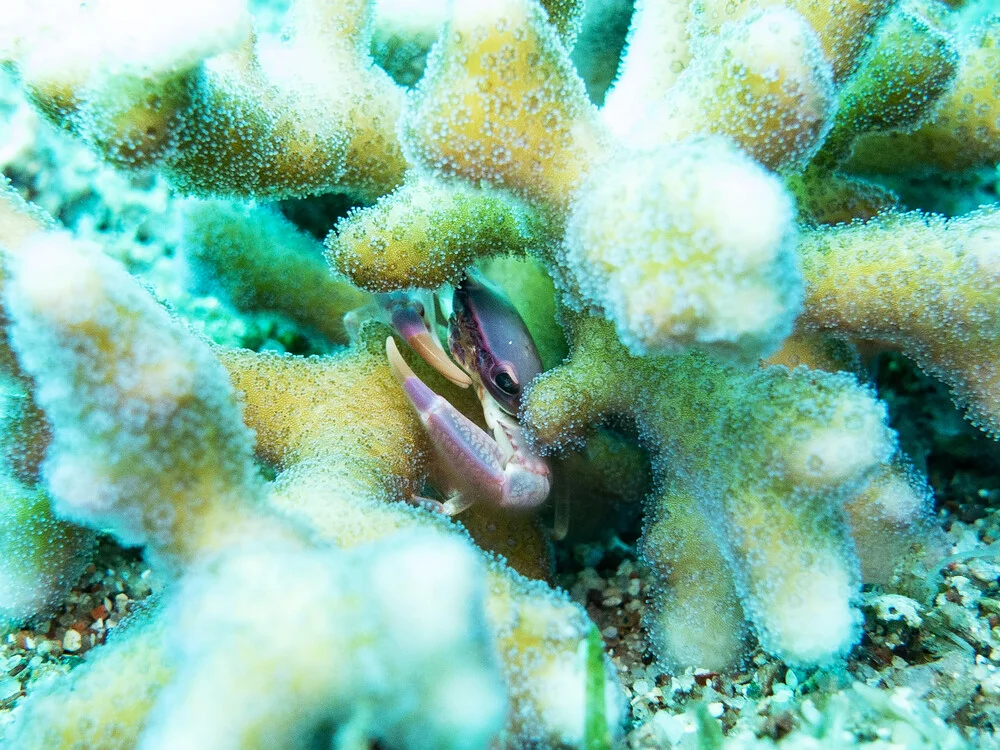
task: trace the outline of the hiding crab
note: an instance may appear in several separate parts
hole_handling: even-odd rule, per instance
[[[550,470],[544,459],[527,444],[517,416],[524,387],[542,370],[539,355],[523,320],[503,293],[479,275],[470,272],[454,291],[448,325],[450,358],[436,336],[433,307],[417,295],[403,294],[385,295],[380,301],[394,328],[421,357],[450,381],[461,387],[473,387],[482,404],[485,421],[492,435],[484,431],[418,378],[402,358],[392,337],[385,343],[391,368],[430,436],[436,456],[429,483],[445,496],[443,503],[417,496],[410,499],[453,517],[478,501],[513,509],[532,509],[546,501],[550,488]],[[556,536],[565,534],[565,513],[557,509]]]

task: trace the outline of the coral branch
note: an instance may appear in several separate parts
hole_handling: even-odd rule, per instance
[[[826,58],[833,67],[835,80],[842,81],[854,68],[866,48],[873,30],[881,19],[892,6],[895,0],[776,0],[709,0],[699,4],[693,19],[694,28],[699,36],[716,33],[726,24],[744,18],[759,7],[782,6],[802,14],[816,32]]]
[[[993,18],[963,38],[960,44],[961,60],[954,84],[942,97],[933,100],[934,116],[915,131],[868,135],[858,140],[846,168],[857,173],[883,173],[912,172],[930,168],[948,171],[958,171],[981,166],[993,166],[1000,158],[1000,129],[995,92],[1000,76],[1000,20]]]
[[[11,337],[22,367],[34,378],[37,399],[53,428],[53,440],[43,469],[59,513],[92,526],[105,526],[130,543],[145,543],[168,559],[186,559],[211,540],[213,534],[238,525],[247,504],[262,496],[263,488],[251,461],[252,438],[243,425],[229,382],[206,346],[174,327],[166,313],[113,261],[57,232],[33,236],[8,260],[11,277],[5,284],[5,307],[11,319]]]
[[[954,82],[959,63],[959,53],[951,36],[935,26],[909,3],[896,8],[879,28],[869,51],[856,74],[844,84],[840,94],[841,100],[833,130],[817,162],[836,166],[849,156],[853,140],[865,133],[912,129],[933,114],[943,96]]]
[[[327,239],[328,257],[331,266],[361,287],[374,292],[385,292],[411,288],[435,289],[444,283],[457,283],[466,269],[479,257],[508,254],[521,254],[528,249],[544,250],[548,240],[542,219],[532,209],[515,198],[500,192],[439,183],[424,179],[412,180],[368,209],[356,210],[340,221]]]
[[[80,738],[102,738],[101,750],[137,747],[146,721],[163,687],[173,678],[176,670],[167,641],[169,623],[152,611],[146,610],[135,615],[129,624],[74,672],[72,681],[53,681],[35,693],[20,707],[18,718],[4,739],[8,746],[17,750],[69,750],[80,743]]]
[[[0,625],[21,622],[40,614],[46,614],[60,604],[87,564],[95,547],[94,534],[52,516],[49,499],[42,489],[27,487],[9,475],[3,473],[0,477],[0,547],[5,552],[0,564]]]
[[[559,265],[574,279],[582,302],[600,306],[615,324],[620,339],[635,354],[655,354],[697,347],[724,358],[751,360],[774,350],[791,329],[802,291],[793,247],[792,206],[778,181],[722,141],[703,141],[624,156],[595,171],[581,189],[569,222]]]
[[[800,169],[815,154],[832,122],[835,109],[835,93],[830,65],[824,58],[812,29],[798,14],[777,10],[750,17],[726,30],[710,44],[704,44],[672,86],[659,99],[649,91],[640,107],[626,99],[610,97],[603,114],[619,124],[620,134],[632,147],[647,148],[701,134],[719,134],[730,138],[760,163],[774,170]],[[645,50],[630,50],[627,60]],[[612,109],[624,105],[632,107],[626,112]]]
[[[792,663],[823,663],[852,647],[858,636],[860,575],[843,508],[862,488],[867,477],[895,453],[894,436],[886,426],[884,407],[849,376],[776,368],[749,374],[728,370],[694,355],[659,360],[629,357],[604,323],[582,318],[574,323],[574,349],[568,363],[540,377],[528,394],[524,417],[541,443],[555,448],[582,440],[588,428],[618,413],[636,418],[665,490],[643,535],[644,555],[661,577],[648,627],[662,637],[656,644],[657,653],[666,664],[709,663],[721,667],[738,661],[744,626],[734,606],[734,591],[764,647]],[[704,630],[698,615],[715,618],[711,629]],[[705,582],[693,603],[695,580]]]
[[[276,311],[284,314],[296,322],[319,332],[333,343],[347,343],[348,335],[343,322],[344,314],[370,303],[371,297],[343,279],[332,275],[322,257],[322,246],[296,229],[289,221],[266,209],[234,206],[224,200],[190,202],[185,213],[183,251],[197,289],[216,294],[243,311]]]
[[[692,53],[687,32],[687,23],[690,18],[690,4],[684,0],[637,0],[627,39],[627,51],[620,64],[617,76],[605,99],[602,116],[616,134],[621,135],[634,129],[637,114],[666,97],[691,59]]]
[[[81,137],[110,162],[129,167],[160,166],[180,190],[191,193],[279,197],[343,190],[370,201],[400,183],[406,165],[394,132],[403,93],[368,57],[368,2],[343,3],[301,0],[293,10],[290,40],[254,39],[243,3],[234,0],[212,6],[211,14],[200,3],[101,3],[84,5],[53,18],[11,48],[24,53],[15,62],[37,106],[52,119]]]
[[[414,160],[444,174],[506,187],[545,205],[565,207],[573,190],[579,185],[589,162],[603,150],[604,132],[565,51],[545,17],[544,11],[531,0],[505,0],[487,5],[458,3],[404,119],[404,138]]]
[[[163,614],[169,620],[181,620],[192,625],[175,629],[170,637],[179,668],[168,686],[162,691],[142,737],[142,748],[167,750],[171,748],[255,750],[285,746],[301,746],[337,727],[336,736],[352,735],[360,742],[378,739],[394,747],[486,748],[501,728],[507,708],[504,689],[483,615],[484,592],[483,564],[469,544],[425,531],[346,552],[273,548],[239,550],[206,569],[192,571],[174,593]],[[259,616],[260,601],[278,601],[297,614],[296,626],[275,631],[270,620]],[[448,570],[447,580],[435,580],[434,571]],[[311,647],[302,647],[302,632],[310,633]],[[289,589],[289,581],[308,581],[308,585]],[[227,649],[218,649],[219,638],[227,640]],[[259,711],[262,700],[270,710]]]
[[[811,230],[802,235],[800,250],[806,282],[805,312],[799,323],[806,328],[836,331],[855,338],[873,340],[892,348],[899,348],[922,367],[950,385],[956,400],[966,406],[971,422],[995,435],[1000,431],[1000,401],[996,346],[998,326],[997,272],[997,237],[1000,230],[1000,212],[991,207],[962,218],[950,220],[917,212],[885,214],[870,222]]]

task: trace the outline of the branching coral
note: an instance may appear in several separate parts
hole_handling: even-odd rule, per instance
[[[4,558],[0,567],[0,623],[19,622],[48,611],[60,602],[86,565],[94,542],[93,534],[53,517],[48,496],[41,488],[25,486],[14,478],[6,475],[1,478],[0,496],[3,500],[0,510],[0,542],[4,551]]]
[[[714,133],[728,136],[764,165],[777,170],[793,168],[809,160],[829,127],[834,108],[832,73],[811,28],[798,14],[776,10],[754,15],[725,30],[714,45],[706,45],[692,59],[681,75],[658,98],[656,91],[643,91],[639,102],[616,96],[617,86],[611,92],[602,114],[632,147],[649,148],[701,134]],[[644,23],[641,8],[635,22]],[[623,75],[622,85],[629,84]]]
[[[620,726],[618,688],[586,612],[549,587],[551,547],[539,518],[476,505],[454,522],[401,501],[422,493],[440,458],[385,362],[386,326],[365,318],[386,292],[446,290],[474,265],[508,291],[548,370],[529,387],[519,419],[541,449],[569,457],[555,461],[553,494],[601,517],[603,501],[647,486],[647,472],[617,430],[636,431],[653,464],[640,550],[655,584],[643,621],[661,666],[732,669],[753,642],[793,666],[834,663],[859,641],[861,583],[891,584],[897,572],[941,552],[926,481],[900,452],[884,406],[861,381],[852,341],[901,351],[950,386],[977,426],[1000,433],[996,387],[996,208],[953,219],[909,211],[870,175],[993,166],[998,153],[995,19],[973,24],[978,2],[953,11],[930,0],[638,1],[616,79],[604,97],[609,45],[595,44],[594,18],[627,17],[619,2],[430,2],[411,20],[402,2],[296,0],[283,36],[256,29],[242,4],[128,3],[103,0],[46,20],[18,2],[0,48],[37,110],[116,166],[158,170],[178,192],[216,198],[188,205],[181,254],[198,288],[246,311],[273,310],[328,339],[331,353],[309,358],[208,346],[101,252],[60,230],[6,189],[0,199],[5,373],[21,407],[6,414],[0,537],[35,551],[0,564],[0,615],[23,619],[46,609],[85,559],[94,528],[145,547],[147,558],[172,577],[162,601],[67,681],[25,699],[10,736],[16,747],[69,746],[87,723],[113,747],[260,747],[377,741],[387,746],[595,746]],[[231,198],[296,198],[339,191],[362,203],[338,220],[323,249],[267,207],[234,205]],[[267,650],[252,587],[285,603],[320,645],[306,654],[287,631]],[[483,422],[477,401],[405,353],[417,374],[473,421]],[[77,689],[120,673],[113,715]],[[165,633],[187,607],[204,625]],[[231,636],[235,657],[215,648]]]
[[[1000,427],[996,351],[999,298],[997,288],[1000,216],[995,208],[984,208],[976,213],[954,220],[918,213],[889,213],[865,224],[815,229],[803,234],[800,249],[807,286],[806,312],[799,322],[808,328],[832,330],[900,349],[952,387],[956,400],[966,406],[974,423],[995,435]]]
[[[327,550],[261,550],[256,546],[227,555],[210,568],[189,573],[162,615],[167,618],[185,615],[206,624],[196,632],[174,632],[179,670],[159,698],[157,709],[144,733],[141,747],[263,748],[279,746],[305,747],[325,723],[337,727],[337,734],[364,740],[374,733],[393,746],[484,747],[502,723],[507,704],[482,615],[484,589],[481,562],[468,544],[424,533],[369,546],[340,556]],[[283,630],[284,642],[275,639],[267,620],[254,616],[261,596],[284,600],[291,609],[308,617],[298,622],[324,646],[317,649],[299,647],[299,628]],[[425,570],[454,570],[450,581],[434,585],[429,597]],[[281,700],[261,712],[258,701],[272,691],[274,682],[285,683]],[[419,685],[421,701],[398,700],[398,684]],[[287,581],[304,577],[312,584],[289,593]],[[218,639],[225,636],[238,657],[217,648]],[[370,658],[382,661],[382,669],[371,669]],[[266,650],[257,646],[264,638],[272,643]],[[313,607],[314,596],[324,602],[324,607]],[[391,707],[373,714],[372,705]]]
[[[342,186],[362,197],[375,198],[400,182],[405,165],[394,130],[403,92],[367,55],[370,10],[368,2],[299,2],[291,19],[290,41],[255,38],[247,12],[240,1],[213,5],[209,15],[200,4],[123,3],[111,1],[65,8],[66,13],[37,16],[38,28],[14,28],[7,39],[0,38],[0,51],[16,59],[25,85],[42,112],[91,144],[109,160],[129,167],[162,167],[179,189],[187,192],[276,197],[323,192]]]
[[[789,179],[789,185],[798,197],[802,214],[816,222],[831,224],[872,217],[881,211],[898,206],[896,197],[883,187],[836,171],[854,153],[863,153],[865,140],[898,137],[902,130],[911,129],[931,116],[953,84],[959,63],[957,42],[928,18],[926,4],[903,2],[893,9],[874,34],[867,52],[860,61],[856,72],[840,89],[840,104],[829,136],[806,171]]]
[[[447,174],[503,185],[537,201],[563,208],[582,178],[586,164],[602,151],[604,133],[554,29],[548,24],[543,9],[534,3],[507,0],[491,6],[461,4],[455,8],[404,120],[404,136],[414,159]]]
[[[110,261],[91,248],[89,257],[60,234],[46,234],[26,243],[8,265],[18,284],[8,286],[5,306],[14,321],[12,339],[21,363],[34,379],[38,401],[52,425],[53,439],[46,457],[45,476],[61,513],[82,522],[109,529],[128,543],[146,544],[169,558],[189,559],[210,529],[239,525],[244,509],[262,497],[263,488],[249,460],[252,436],[242,425],[222,370],[204,347],[186,348],[183,336],[141,288],[121,283]]]
[[[346,343],[349,338],[344,326],[344,314],[370,303],[370,296],[345,281],[332,276],[322,258],[322,247],[274,212],[263,208],[236,207],[224,201],[206,200],[189,203],[185,213],[183,248],[193,287],[216,295],[244,311],[269,311],[282,313],[301,325],[319,332],[333,343]]]
[[[339,222],[335,233],[328,238],[328,256],[331,266],[342,272],[360,287],[376,292],[385,292],[414,287],[433,289],[445,283],[456,283],[466,268],[480,257],[498,254],[519,254],[530,248],[540,252],[544,251],[547,235],[543,220],[529,208],[509,195],[457,185],[443,185],[427,180],[414,180],[379,201],[371,209],[354,211]]]
[[[824,93],[811,125],[803,120],[801,98],[813,95],[789,90],[786,100],[764,91],[734,95],[750,107],[737,111],[724,101],[706,105],[697,115],[678,116],[686,130],[652,136],[656,151],[644,153],[652,144],[627,134],[625,154],[588,100],[561,44],[533,3],[511,1],[492,8],[462,9],[452,16],[404,119],[404,143],[413,160],[442,175],[506,188],[531,201],[549,225],[548,243],[531,240],[529,245],[545,258],[547,245],[559,238],[561,222],[589,220],[593,205],[607,205],[607,186],[630,182],[638,167],[651,187],[666,179],[662,166],[678,158],[669,141],[699,133],[730,132],[714,129],[723,114],[744,121],[756,111],[762,118],[797,113],[795,123],[780,129],[789,139],[775,147],[773,134],[765,140],[779,162],[793,162],[815,145],[829,115]],[[684,226],[705,224],[705,205],[689,188],[676,206],[676,230],[636,220],[636,242],[647,248],[650,256],[662,258],[662,268],[647,268],[632,250],[620,251],[610,230],[592,232],[566,245],[566,257],[558,264],[569,304],[602,306],[635,351],[673,349],[693,342],[748,359],[772,348],[788,330],[797,304],[797,274],[785,240],[792,227],[788,204],[774,192],[757,190],[770,179],[757,165],[706,146],[705,178],[722,161],[734,171],[731,200],[763,219],[768,229],[758,244],[732,236],[707,241],[700,267],[710,269],[708,280],[694,274],[674,303],[659,307],[652,321],[642,312],[632,316],[615,305],[645,276],[658,286],[665,275],[685,276]],[[392,268],[397,278],[403,269],[413,269],[416,284],[425,277],[423,265],[456,269],[484,251],[468,241],[454,245],[428,242],[422,256],[413,257],[414,238],[397,235],[392,243],[381,243],[370,265]],[[761,280],[744,291],[756,302],[761,297],[773,299],[771,311],[740,325],[711,309],[708,291],[722,276],[728,284],[740,273]],[[366,212],[361,212],[330,241],[338,268],[369,287],[371,273],[357,266],[365,247],[353,233]],[[373,223],[392,205],[395,223],[419,228],[427,212],[415,204],[407,222],[404,196],[371,210]],[[690,97],[703,102],[704,87],[718,85],[726,92],[725,75],[706,63],[705,71],[691,70]],[[637,217],[642,217],[644,189],[638,186],[623,198]],[[743,145],[775,129],[776,123],[762,121],[744,132]],[[768,40],[753,38],[744,54],[769,47]],[[759,19],[760,27],[774,32],[772,20]],[[735,270],[723,271],[733,257],[739,258]],[[440,273],[427,281],[439,282],[448,278]],[[663,117],[656,111],[648,119],[659,122]],[[491,252],[509,251],[505,242]],[[797,17],[789,16],[786,23],[801,24]],[[447,209],[446,200],[438,199],[439,210]],[[794,135],[800,129],[812,135]]]
[[[583,299],[599,305],[614,319],[620,337],[633,353],[659,353],[695,346],[738,360],[772,349],[787,334],[792,322],[787,312],[798,308],[801,288],[793,253],[792,205],[777,179],[758,169],[750,160],[721,141],[710,140],[646,153],[633,153],[593,171],[574,205],[559,258]],[[663,204],[675,207],[666,215],[660,210]]]
[[[934,110],[931,117],[917,120],[909,131],[869,135],[859,140],[847,165],[849,169],[863,173],[910,172],[932,168],[948,171],[958,171],[973,167],[994,165],[1000,158],[1000,132],[995,91],[1000,74],[1000,23],[995,16],[981,24],[959,31],[958,40],[951,43],[960,50],[960,59],[954,84],[939,95],[932,90],[928,98]],[[941,33],[949,32],[949,18],[944,16]]]
[[[384,504],[408,482],[419,482],[427,449],[412,416],[373,340],[328,360],[272,360],[249,352],[220,352],[237,386],[247,392],[247,421],[258,430],[258,452],[283,469],[273,490],[265,486],[252,466],[249,437],[225,370],[210,349],[178,326],[113,261],[57,232],[38,231],[5,257],[10,275],[4,289],[15,349],[29,374],[53,430],[43,473],[61,511],[84,523],[110,529],[122,540],[145,543],[149,554],[179,575],[177,599],[187,607],[198,590],[207,620],[225,631],[256,605],[244,581],[263,582],[258,570],[269,569],[275,588],[294,576],[311,581],[300,604],[332,628],[322,639],[330,668],[315,673],[317,653],[283,664],[290,685],[313,710],[286,716],[281,727],[299,737],[337,730],[418,747],[426,732],[439,733],[441,746],[483,746],[502,727],[508,694],[507,731],[512,741],[576,742],[584,733],[583,694],[591,676],[579,647],[592,627],[581,611],[541,583],[533,584],[497,560],[484,561],[456,529],[422,510]],[[139,736],[143,746],[166,747],[227,737],[234,747],[270,746],[276,712],[217,711],[198,697],[243,686],[259,700],[281,702],[284,689],[265,663],[253,664],[256,635],[247,631],[244,657],[190,673],[185,665],[202,664],[216,639],[206,633],[169,657],[169,667],[141,678],[126,701],[137,716],[126,728],[107,715],[105,729],[127,746]],[[100,714],[85,702],[78,710],[43,720],[48,733],[32,730],[32,716],[62,702],[62,688],[28,703],[12,734],[22,747],[60,746]],[[483,536],[545,574],[545,548],[531,518],[483,520]],[[406,691],[397,692],[399,714],[381,708],[375,716],[365,706],[391,701],[379,669],[396,675],[389,684],[410,685],[412,675],[434,675],[433,700],[453,689],[475,703],[475,712],[463,704],[443,712],[413,705]],[[426,540],[395,562],[375,547],[339,561],[326,542],[352,546],[406,529],[423,529]],[[123,666],[149,645],[142,630],[101,657]],[[614,682],[610,677],[603,692],[611,718],[618,712]],[[415,622],[417,601],[434,613],[431,621]],[[380,403],[383,417],[374,423],[354,416],[360,408],[370,417]],[[431,573],[440,565],[455,569],[445,584]],[[408,667],[394,658],[400,649],[414,656]],[[449,683],[443,661],[454,660],[454,683]],[[372,657],[356,644],[376,639]],[[44,269],[64,268],[56,285]],[[355,578],[358,565],[372,568],[370,577]],[[390,659],[372,673],[370,659]],[[510,538],[529,551],[504,548]],[[368,400],[364,406],[353,389],[365,389]],[[171,618],[172,604],[153,616]],[[505,666],[495,677],[494,653]],[[340,390],[332,399],[321,396],[333,386]],[[415,580],[399,578],[402,570],[412,570]],[[267,682],[254,688],[249,673]],[[324,584],[310,571],[324,569]]]
[[[19,622],[49,611],[64,595],[87,563],[96,541],[93,533],[53,516],[49,493],[39,481],[39,467],[51,435],[48,422],[32,397],[30,382],[11,353],[5,334],[1,350],[5,369],[0,400],[0,422],[2,429],[0,468],[0,540],[6,553],[0,563],[0,622]],[[0,231],[8,248],[18,247],[47,223],[47,217],[29,207],[7,188],[0,198]]]
[[[482,617],[482,564],[467,544],[425,532],[347,553],[252,541],[189,571],[160,610],[88,665],[79,678],[84,685],[108,678],[108,670],[117,670],[109,695],[81,700],[57,688],[28,702],[10,740],[12,747],[74,747],[85,728],[100,738],[94,746],[160,748],[179,747],[230,748],[303,747],[332,731],[361,741],[378,736],[398,747],[418,747],[429,741],[444,747],[484,747],[502,723],[506,700]],[[284,642],[276,641],[268,620],[257,615],[260,597],[282,598],[297,615],[299,627],[283,628]],[[437,584],[430,598],[422,570],[444,564],[457,573],[448,584]],[[412,683],[417,678],[428,682],[422,701],[398,700],[398,683]],[[296,591],[305,601],[293,601],[286,582],[305,577],[311,584]],[[315,646],[302,648],[300,626],[311,632]],[[163,623],[179,621],[199,625],[163,631]],[[217,649],[219,638],[228,641],[227,650]],[[260,640],[269,640],[270,648],[259,649]],[[478,710],[470,711],[461,701],[470,701]]]
[[[887,473],[895,447],[880,405],[849,376],[778,368],[746,373],[734,372],[695,355],[662,359],[629,357],[605,325],[586,318],[573,325],[574,352],[566,364],[542,376],[533,387],[524,414],[542,442],[552,447],[584,438],[586,427],[623,413],[636,420],[645,443],[654,453],[663,494],[654,505],[644,533],[643,551],[651,565],[662,573],[657,609],[650,622],[661,658],[672,664],[705,664],[719,669],[737,661],[745,640],[744,612],[765,645],[792,663],[821,662],[852,646],[857,636],[860,572],[848,534],[854,524],[869,538],[881,539],[864,511],[844,514],[844,507],[876,469]],[[929,538],[924,495],[915,487],[909,492],[918,493],[903,515],[908,544]],[[862,559],[887,554],[878,544],[857,550]]]
[[[723,26],[721,8],[700,8],[683,43],[665,48],[644,40],[673,39],[685,11],[672,3],[640,3],[633,21],[632,41],[619,79],[600,114],[628,146],[617,145],[587,106],[556,41],[542,30],[529,6],[512,1],[490,11],[462,11],[451,18],[405,118],[404,142],[416,160],[441,175],[508,188],[550,214],[554,234],[563,220],[566,232],[552,268],[571,308],[599,307],[615,324],[619,338],[634,355],[693,347],[737,361],[775,350],[798,314],[801,262],[808,291],[802,324],[824,315],[812,290],[820,283],[811,244],[822,229],[797,237],[786,192],[752,162],[729,156],[724,146],[679,140],[694,135],[726,135],[762,164],[785,170],[807,216],[829,220],[836,216],[867,216],[894,202],[888,192],[834,172],[860,133],[910,126],[930,114],[955,73],[955,45],[913,6],[889,15],[876,37],[872,32],[890,9],[890,3],[832,3],[799,16],[783,10],[755,11],[746,3],[733,10],[735,25]],[[768,645],[793,660],[819,660],[850,645],[856,633],[850,626],[859,577],[845,538],[832,521],[802,545],[830,543],[840,571],[839,615],[806,617],[805,622],[825,621],[832,630],[817,637],[817,651],[793,645],[794,635],[765,620],[768,606],[755,598],[748,580],[736,580],[738,593]],[[866,473],[892,455],[889,436],[859,442],[884,445],[852,471],[836,478],[846,483],[824,511],[809,505],[816,518],[841,517],[845,503],[864,537],[860,495]],[[879,470],[911,499],[895,504],[909,520],[909,542],[925,534],[923,486],[897,465]],[[788,418],[796,404],[823,403],[823,379],[817,374],[792,377],[796,389],[775,413]],[[510,144],[539,151],[537,127],[523,120],[530,113],[552,122],[542,159],[525,162]],[[393,258],[415,270],[424,259],[406,254],[415,244],[410,237],[405,244],[384,243],[377,264]],[[846,313],[876,299],[849,286],[831,308]],[[769,463],[757,455],[738,462],[734,482],[764,477],[753,466]],[[630,403],[589,415],[596,422],[608,411],[633,412],[656,398],[627,391]],[[911,284],[894,303],[897,311],[921,307],[921,293]],[[690,395],[705,373],[694,367],[671,389]],[[677,490],[674,510],[706,502],[699,492]],[[971,304],[955,278],[937,298]],[[729,511],[727,534],[738,538],[747,507]],[[730,588],[728,604],[691,622],[722,622],[719,611],[732,612],[737,592]],[[792,481],[769,488],[775,497],[796,497],[805,491]],[[895,66],[892,49],[916,50],[918,65]],[[691,429],[678,423],[650,440],[660,451],[669,434]],[[960,342],[951,339],[940,357],[963,361]],[[849,230],[877,243],[878,223]],[[865,335],[847,322],[824,326],[843,335]],[[978,265],[968,283],[987,286],[988,272]],[[691,451],[718,455],[704,435]],[[642,64],[666,53],[675,66]],[[775,44],[794,28],[798,44]],[[458,267],[470,261],[456,249],[449,256]],[[573,382],[571,388],[589,395],[593,384]],[[529,53],[539,62],[529,73],[522,64]],[[329,241],[335,247],[353,241],[343,233]],[[525,417],[539,429],[539,413],[529,408]],[[589,421],[575,412],[567,419],[578,427]],[[733,645],[741,640],[736,624],[728,629]],[[747,403],[756,403],[742,388],[731,385]],[[527,27],[520,36],[507,38],[513,26]],[[905,336],[899,325],[890,324],[891,335]],[[737,569],[732,549],[721,554]],[[748,67],[761,70],[759,79],[746,75]],[[712,385],[713,402],[721,398],[719,385]],[[884,519],[895,514],[884,509],[873,514]],[[879,262],[881,274],[895,261]],[[661,79],[646,72],[666,69]],[[730,81],[727,65],[740,75]],[[669,554],[659,567],[671,569]],[[435,266],[449,262],[435,254]],[[872,430],[883,419],[872,415]]]
[[[814,30],[826,59],[833,68],[835,79],[841,80],[852,71],[878,21],[892,5],[892,0],[826,0],[816,3],[808,1],[792,0],[788,2],[773,2],[769,0],[745,0],[733,3],[724,3],[719,0],[709,0],[692,13],[696,26],[702,34],[716,31],[726,23],[741,19],[758,7],[783,6],[800,13]]]

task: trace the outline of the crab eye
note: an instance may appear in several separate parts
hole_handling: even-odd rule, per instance
[[[518,394],[520,390],[519,386],[513,379],[509,373],[501,370],[494,378],[494,383],[499,390],[505,394],[513,396]]]

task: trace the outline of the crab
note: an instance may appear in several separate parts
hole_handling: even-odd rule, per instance
[[[527,443],[517,416],[524,387],[542,370],[539,355],[525,324],[504,293],[471,271],[454,290],[448,324],[448,347],[454,362],[446,353],[437,336],[433,302],[414,294],[400,293],[382,296],[380,302],[393,327],[422,358],[456,386],[474,388],[482,406],[485,422],[492,434],[486,432],[424,383],[403,360],[393,337],[387,337],[386,348],[390,368],[420,419],[432,443],[436,458],[430,483],[446,497],[443,502],[415,495],[408,500],[453,517],[479,501],[505,508],[522,511],[540,506],[549,496],[551,471],[545,460]],[[557,507],[555,537],[565,536],[565,515]]]

